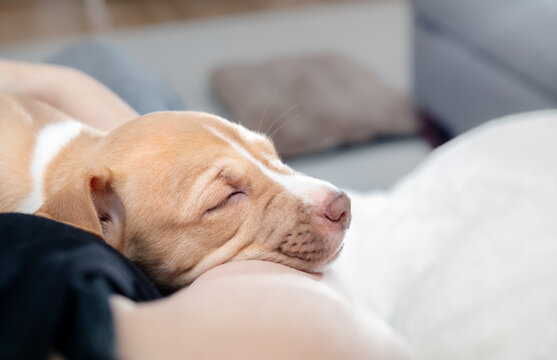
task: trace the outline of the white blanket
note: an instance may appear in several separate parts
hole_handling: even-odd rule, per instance
[[[491,122],[460,137],[434,151],[426,162],[387,193],[353,194],[353,225],[347,236],[345,252],[326,276],[327,280],[341,286],[351,298],[391,324],[408,344],[417,359],[432,360],[470,360],[557,359],[557,111],[544,111],[513,116]]]

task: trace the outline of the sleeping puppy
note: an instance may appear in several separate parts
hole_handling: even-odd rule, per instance
[[[213,115],[195,112],[162,112],[149,114],[129,122],[106,135],[75,121],[59,111],[31,98],[0,95],[0,211],[33,213],[75,226],[98,236],[143,268],[159,286],[172,289],[184,286],[209,269],[225,262],[244,259],[257,259],[277,262],[306,272],[322,272],[340,253],[345,232],[350,222],[350,199],[331,184],[295,172],[281,162],[268,138]]]

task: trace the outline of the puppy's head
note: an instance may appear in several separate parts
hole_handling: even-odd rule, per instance
[[[271,142],[264,136],[251,132],[240,126],[208,114],[189,112],[162,112],[148,115],[126,124],[103,138],[90,160],[89,171],[82,180],[48,199],[38,213],[78,226],[101,236],[110,244],[141,266],[162,287],[175,288],[188,284],[205,271],[224,262],[243,259],[258,259],[276,262],[309,272],[320,272],[340,254],[345,231],[350,223],[350,199],[331,184],[295,172],[280,161]]]

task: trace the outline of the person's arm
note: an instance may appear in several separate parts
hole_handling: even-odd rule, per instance
[[[27,95],[49,104],[68,114],[76,119],[100,130],[110,131],[126,122],[139,116],[134,110],[115,94],[103,85],[86,74],[77,70],[60,66],[9,61],[0,59],[0,92],[17,95]]]
[[[383,322],[356,308],[322,284],[306,274],[278,264],[259,261],[243,261],[224,264],[205,273],[190,286],[165,299],[149,303],[136,304],[122,297],[113,297],[111,301],[116,333],[117,357],[121,359],[294,359],[361,359],[394,360],[408,359],[403,345]]]

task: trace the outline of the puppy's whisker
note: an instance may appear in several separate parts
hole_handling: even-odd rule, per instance
[[[271,103],[275,97],[278,90],[278,84],[276,84],[272,94],[268,101],[263,113],[262,114],[261,118],[260,118],[257,132],[260,133],[262,124]]]
[[[300,104],[296,104],[294,105],[284,112],[279,116],[270,124],[265,131],[265,133],[267,133],[272,130],[273,126],[278,123],[279,120],[281,119],[293,110],[296,109],[299,105]]]
[[[299,114],[289,119],[283,123],[270,134],[267,136],[272,139],[275,134],[280,130],[286,126],[294,121],[299,119],[301,116],[301,114]]]

